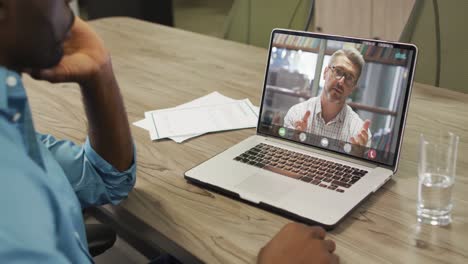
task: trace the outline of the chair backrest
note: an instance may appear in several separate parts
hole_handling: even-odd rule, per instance
[[[411,16],[400,39],[401,41],[414,43],[418,46],[420,51],[416,73],[415,80],[419,82],[468,93],[468,77],[466,63],[468,60],[468,49],[467,45],[468,39],[467,29],[468,21],[468,1],[464,0],[417,0]],[[436,27],[438,23],[440,31],[440,47],[438,48],[437,32]],[[438,56],[440,56],[440,64],[438,68]]]
[[[271,30],[275,28],[285,28],[303,30],[307,22],[312,1],[307,0],[235,0],[225,23],[224,38],[257,46],[268,48]]]

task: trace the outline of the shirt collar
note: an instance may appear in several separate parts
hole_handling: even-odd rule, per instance
[[[0,109],[6,109],[9,107],[8,102],[9,97],[26,97],[24,90],[22,86],[21,76],[17,73],[9,70],[1,66],[0,67]]]
[[[331,121],[327,123],[330,124],[337,122],[343,123],[346,116],[347,108],[347,104],[345,104],[340,111],[336,117],[331,120]],[[317,102],[315,105],[315,110],[316,116],[321,118],[323,121],[323,118],[321,114],[322,113],[321,98],[322,97],[317,97]]]

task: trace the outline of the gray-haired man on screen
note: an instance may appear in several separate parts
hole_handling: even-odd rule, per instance
[[[292,106],[284,118],[284,126],[293,129],[326,137],[363,146],[370,147],[371,143],[370,120],[363,121],[346,103],[348,96],[354,92],[365,62],[361,54],[355,48],[347,48],[336,51],[332,56],[329,65],[325,68],[324,75],[325,84],[322,93],[318,96],[301,103]]]

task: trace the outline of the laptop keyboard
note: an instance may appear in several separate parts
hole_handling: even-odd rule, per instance
[[[234,160],[270,171],[324,188],[341,193],[343,193],[369,172],[341,164],[306,155],[277,147],[261,143],[238,156],[234,158]]]

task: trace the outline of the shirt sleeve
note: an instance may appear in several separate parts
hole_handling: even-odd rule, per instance
[[[132,164],[126,171],[120,172],[100,156],[92,147],[88,137],[84,145],[77,145],[70,141],[66,140],[56,140],[53,136],[49,135],[38,134],[39,139],[55,158],[64,171],[74,190],[83,208],[110,203],[115,204],[126,198],[135,184],[136,178],[136,152],[134,148],[134,156]]]
[[[294,105],[296,106],[291,107],[285,116],[283,126],[290,129],[295,129],[295,127],[294,125],[297,120],[298,122],[297,115],[298,117],[297,110],[298,105]]]
[[[287,113],[284,118],[284,122],[283,126],[290,129],[295,129],[295,124],[297,121],[301,121],[308,110],[312,111],[313,101],[311,101],[314,99],[303,102],[302,102],[292,106]],[[312,112],[311,115],[308,120],[308,125],[307,130],[310,134],[311,127],[311,123],[313,118]]]

